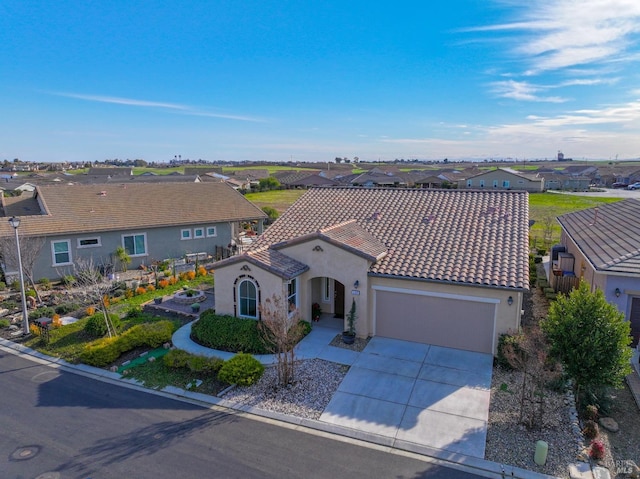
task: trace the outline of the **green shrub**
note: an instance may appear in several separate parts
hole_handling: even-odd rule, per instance
[[[231,384],[236,384],[242,386],[248,386],[253,384],[259,380],[264,372],[264,366],[255,358],[249,354],[239,353],[224,363],[221,368],[218,374],[218,380]]]
[[[7,319],[0,319],[0,328],[5,328],[11,325],[10,321]]]
[[[28,297],[36,298],[37,297],[36,292],[34,289],[29,289],[25,292],[25,296]]]
[[[269,351],[262,340],[258,327],[258,321],[251,319],[239,318],[228,315],[217,315],[212,311],[206,311],[201,314],[200,319],[192,326],[192,338],[201,344],[214,349],[232,352],[244,352],[252,354],[267,354]]]
[[[0,303],[0,304],[3,308],[11,310],[17,308],[18,304],[16,301],[12,300],[7,300]],[[30,316],[32,314],[31,312]]]
[[[51,283],[49,279],[47,278],[42,278],[38,280],[38,284],[40,285],[42,289],[46,290],[50,289],[51,285]]]
[[[204,356],[195,355],[191,355],[187,362],[187,367],[193,372],[211,373],[214,374],[218,373],[223,366],[224,362],[221,358],[213,357],[209,358]]]
[[[172,321],[158,321],[153,323],[148,323],[136,325],[126,331],[119,336],[108,338],[104,338],[96,340],[86,345],[80,355],[80,360],[84,363],[99,367],[103,367],[113,362],[123,353],[139,347],[146,347],[155,348],[166,342],[170,341],[174,330]]]
[[[499,338],[496,359],[496,363],[500,366],[508,370],[512,370],[513,368],[507,357],[507,350],[510,349],[515,353],[519,354],[523,352],[521,345],[521,343],[525,337],[521,334],[500,334]]]
[[[5,282],[1,281],[0,282],[0,290],[2,290],[6,289],[7,286]]]
[[[100,338],[107,334],[107,327],[104,316],[102,312],[97,312],[88,318],[85,324],[84,330],[89,334],[94,337]],[[120,328],[121,324],[120,317],[116,314],[109,314],[109,318],[112,324],[116,331]]]
[[[175,369],[187,367],[187,362],[192,355],[186,351],[178,349],[172,349],[163,357],[163,361],[166,366]]]
[[[81,305],[77,303],[64,303],[60,305],[58,305],[55,309],[55,313],[61,315],[65,315],[69,313],[80,309]]]
[[[64,275],[60,280],[61,283],[66,286],[71,286],[75,284],[76,282],[76,280],[74,276],[72,275]]]
[[[113,337],[109,338],[101,338],[85,345],[80,355],[80,359],[83,363],[99,367],[103,367],[115,361],[122,353],[118,344],[119,337]]]
[[[52,317],[55,313],[55,312],[54,308],[50,307],[40,307],[29,313],[29,319],[39,319],[45,317]]]

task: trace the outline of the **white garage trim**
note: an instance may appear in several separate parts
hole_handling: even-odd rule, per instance
[[[372,286],[372,290],[376,290],[409,294],[418,295],[438,297],[442,298],[485,303],[492,303],[497,304],[501,302],[499,299],[465,295],[446,293],[440,293],[410,289],[381,286]]]

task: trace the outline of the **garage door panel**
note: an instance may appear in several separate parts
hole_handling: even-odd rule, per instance
[[[376,291],[376,335],[381,336],[492,354],[494,331],[495,304],[457,299],[384,291]]]

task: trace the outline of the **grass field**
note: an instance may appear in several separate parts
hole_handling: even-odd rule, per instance
[[[552,223],[551,234],[551,245],[559,242],[561,229],[555,218],[560,215],[576,211],[595,207],[600,205],[618,201],[622,198],[592,197],[552,193],[537,193],[529,195],[529,217],[536,222],[531,229],[531,235],[532,241],[539,245],[543,242],[545,235],[546,224]]]
[[[260,208],[267,206],[273,207],[275,209],[281,214],[300,197],[307,191],[305,190],[275,190],[257,193],[248,193],[244,197]]]

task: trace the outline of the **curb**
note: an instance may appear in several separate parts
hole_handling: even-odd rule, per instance
[[[507,477],[523,479],[555,479],[556,477],[512,466],[438,449],[431,448],[410,442],[356,430],[337,425],[325,423],[314,419],[301,418],[237,403],[220,398],[171,386],[167,386],[161,390],[146,388],[134,379],[124,378],[120,374],[82,364],[71,364],[59,358],[51,357],[17,343],[0,338],[0,349],[13,354],[29,356],[31,360],[76,374],[148,393],[190,402],[206,408],[220,408],[238,414],[245,414],[255,419],[261,419],[288,426],[308,433],[325,434],[335,440],[350,441],[357,441],[364,447],[375,445],[388,452],[400,452],[416,454],[426,461],[490,478],[502,478]]]

